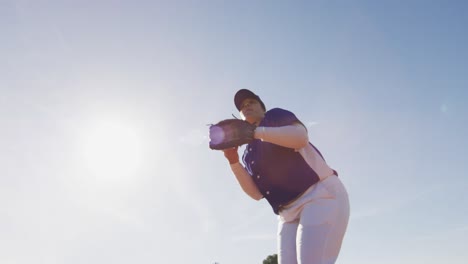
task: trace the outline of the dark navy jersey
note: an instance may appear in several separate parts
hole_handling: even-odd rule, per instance
[[[243,157],[243,162],[246,169],[253,178],[259,190],[267,200],[272,207],[273,211],[278,214],[281,207],[297,198],[310,187],[322,179],[335,173],[325,162],[320,152],[310,143],[302,149],[298,150],[281,146],[271,143],[259,140],[255,140],[246,146]],[[265,116],[259,125],[265,127],[278,127],[291,125],[302,122],[291,112],[277,107],[266,112]]]

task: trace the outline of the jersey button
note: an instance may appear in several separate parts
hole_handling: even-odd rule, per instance
[[[271,193],[268,191],[266,191],[266,194],[269,195]]]
[[[251,161],[251,164],[254,164],[255,162],[256,161]]]
[[[249,148],[249,151],[252,151],[252,148]]]
[[[260,177],[260,175],[257,175],[257,179],[261,178]]]

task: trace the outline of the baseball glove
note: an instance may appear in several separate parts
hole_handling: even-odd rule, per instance
[[[254,138],[254,134],[256,126],[251,124],[246,121],[238,119],[227,119],[221,121],[216,124],[210,126],[209,131],[210,142],[209,143],[209,147],[214,150],[221,150],[236,147],[251,142]]]

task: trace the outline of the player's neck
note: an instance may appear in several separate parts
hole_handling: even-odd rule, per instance
[[[262,119],[258,119],[260,120],[255,120],[252,122],[250,123],[256,126],[259,126],[260,122],[261,124]]]

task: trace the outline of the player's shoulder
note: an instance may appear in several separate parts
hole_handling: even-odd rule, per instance
[[[261,124],[261,125],[277,127],[275,126],[281,126],[293,124],[293,123],[298,121],[297,117],[291,112],[287,110],[280,108],[272,108],[272,109],[266,112]]]
[[[269,110],[265,113],[266,118],[267,117],[279,117],[287,115],[295,115],[290,111],[285,109],[279,108],[273,108]]]

